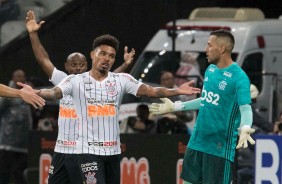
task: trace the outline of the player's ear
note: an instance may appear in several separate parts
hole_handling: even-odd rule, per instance
[[[68,64],[67,60],[64,64],[66,72],[67,70],[68,72]]]
[[[91,60],[92,58],[93,60],[95,53],[95,51],[93,49],[90,53]]]
[[[226,45],[222,44],[220,44],[219,50],[222,55],[226,50]]]

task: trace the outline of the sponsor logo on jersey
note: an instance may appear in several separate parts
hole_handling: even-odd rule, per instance
[[[75,77],[75,75],[72,75],[68,77],[62,84],[63,85],[65,85],[70,82],[71,79]]]
[[[92,84],[92,82],[90,81],[84,81],[84,84]]]
[[[205,101],[210,104],[212,104],[218,106],[218,102],[220,99],[220,98],[219,94],[217,94],[211,91],[208,91],[204,88],[206,87],[203,87],[201,101],[200,105],[202,106],[206,106],[205,105],[203,102]]]
[[[86,99],[88,104],[99,105],[114,105],[115,101],[113,100],[98,100],[94,98],[88,98]]]
[[[231,78],[232,77],[232,73],[225,71],[223,75],[224,75]]]
[[[221,81],[219,84],[219,89],[221,90],[225,90],[225,89],[227,85],[226,81]]]
[[[129,82],[132,82],[136,84],[137,84],[140,82],[138,81],[134,78],[128,74],[123,73],[122,76],[125,77],[131,81]]]
[[[90,163],[89,161],[88,163],[82,164],[81,163],[81,168],[83,172],[95,171],[98,170],[98,166],[97,162],[92,162]]]
[[[105,116],[115,116],[116,114],[116,110],[114,105],[88,105],[87,108],[87,113],[88,117]]]
[[[216,69],[212,67],[210,68],[209,69],[210,72],[214,72],[215,70]]]
[[[62,108],[70,107],[74,107],[74,103],[68,100],[66,100],[62,99],[61,101],[60,99],[60,105],[65,107]]]
[[[77,115],[75,109],[71,108],[65,108],[61,106],[60,105],[59,113],[59,117],[62,118],[76,119],[77,117]]]
[[[57,144],[60,146],[71,147],[75,147],[76,146],[76,142],[74,141],[59,140],[57,140]]]
[[[96,147],[94,146],[99,147],[112,147],[117,146],[118,142],[117,144],[117,141],[111,141],[97,142],[93,141],[95,142],[88,142],[88,146],[92,146]]]

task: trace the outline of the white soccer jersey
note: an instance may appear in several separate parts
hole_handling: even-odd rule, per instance
[[[76,148],[76,153],[86,153],[100,155],[115,155],[121,153],[120,147],[119,128],[118,118],[119,114],[119,106],[125,93],[129,93],[135,95],[142,83],[133,78],[131,75],[123,73],[118,73],[118,74],[109,72],[107,78],[100,82],[95,80],[94,78],[89,75],[89,71],[84,73],[76,75],[71,75],[67,77],[58,85],[61,89],[64,96],[70,95],[73,97],[73,101],[75,105],[80,122],[79,135]]]
[[[74,104],[72,100],[72,96],[66,95],[60,101],[59,115],[58,122],[58,135],[54,152],[73,154],[75,151],[76,141],[78,134],[78,119],[76,113]],[[58,85],[67,75],[67,74],[54,68],[50,81],[55,85]]]

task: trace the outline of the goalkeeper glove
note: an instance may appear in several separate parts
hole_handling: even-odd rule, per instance
[[[161,98],[159,99],[165,103],[153,103],[150,105],[149,106],[149,111],[154,115],[164,114],[167,113],[175,111],[181,110],[182,106],[182,102],[180,101],[176,101],[174,104],[170,99],[166,98]]]
[[[255,132],[255,129],[251,128],[249,125],[246,125],[242,126],[239,130],[239,141],[236,147],[236,149],[243,148],[241,147],[246,148],[248,147],[248,145],[247,141],[251,142],[249,143],[253,145],[255,144],[255,142],[250,135],[250,134]]]

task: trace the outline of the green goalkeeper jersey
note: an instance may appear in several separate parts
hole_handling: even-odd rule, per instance
[[[188,147],[192,149],[225,158],[229,160],[234,161],[235,148],[238,135],[238,129],[240,125],[240,117],[239,105],[251,104],[250,91],[250,82],[248,76],[235,62],[226,68],[221,69],[212,63],[206,70],[204,80],[204,85],[202,91],[201,102],[199,111],[193,133],[189,141]]]

